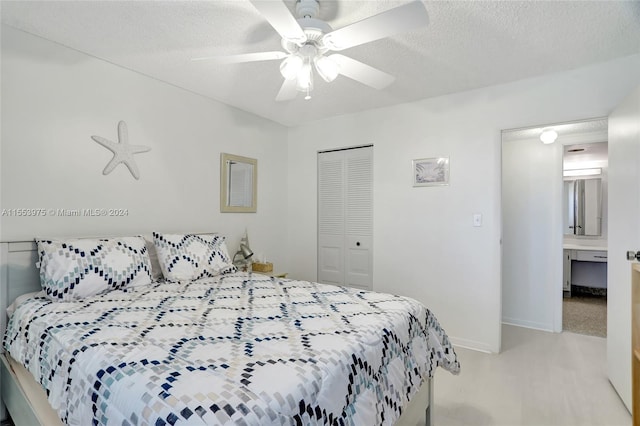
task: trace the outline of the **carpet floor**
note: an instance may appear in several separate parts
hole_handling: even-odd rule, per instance
[[[563,299],[563,330],[581,334],[602,337],[606,337],[607,315],[607,300],[606,296],[597,296],[581,294],[574,294],[572,297]]]

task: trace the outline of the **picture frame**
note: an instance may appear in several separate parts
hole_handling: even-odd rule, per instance
[[[412,161],[413,183],[413,187],[434,186],[442,186],[449,185],[450,164],[449,157],[435,157],[433,158],[428,158],[416,159]]]
[[[223,213],[257,213],[257,159],[251,158],[225,153],[221,153],[220,156],[220,211]]]

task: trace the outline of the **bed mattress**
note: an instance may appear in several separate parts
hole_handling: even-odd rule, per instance
[[[3,344],[12,357],[25,366],[43,387],[49,401],[65,424],[121,424],[125,425],[206,424],[266,425],[327,424],[368,425],[394,423],[426,377],[431,377],[438,365],[455,374],[461,367],[446,335],[429,309],[410,298],[301,281],[275,279],[263,275],[238,273],[190,282],[159,283],[117,290],[79,302],[53,303],[42,297],[30,298],[19,305],[11,316]]]

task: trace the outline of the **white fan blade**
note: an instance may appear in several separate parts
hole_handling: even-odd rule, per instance
[[[423,1],[417,0],[362,20],[326,34],[323,38],[324,45],[331,50],[338,51],[387,37],[416,28],[428,25],[429,19]]]
[[[296,79],[291,79],[289,80],[285,79],[282,85],[280,90],[275,99],[277,101],[284,101],[291,100],[295,98],[297,94],[297,90],[296,85],[297,87]]]
[[[242,63],[258,61],[275,60],[282,59],[288,56],[288,53],[277,51],[272,51],[268,52],[263,52],[242,54],[223,56],[213,56],[192,58],[191,61],[201,61],[210,60],[222,64],[227,64]]]
[[[356,60],[340,54],[334,54],[329,56],[329,58],[338,64],[340,74],[373,88],[380,90],[391,84],[395,79],[395,77],[368,65]]]
[[[303,43],[308,39],[300,26],[285,4],[280,0],[249,0],[253,5],[264,17],[277,32],[285,39],[298,44]]]

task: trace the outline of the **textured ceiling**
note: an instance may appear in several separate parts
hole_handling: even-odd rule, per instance
[[[640,52],[640,1],[424,1],[431,22],[427,27],[345,50],[340,52],[394,75],[397,81],[379,92],[342,76],[330,84],[317,78],[311,100],[305,101],[302,95],[289,102],[274,102],[282,81],[277,61],[222,65],[214,62],[191,62],[194,57],[280,50],[280,37],[247,0],[229,1],[68,1],[2,1],[0,6],[3,23],[130,69],[281,123],[288,125],[502,83],[583,66]],[[320,0],[320,17],[336,29],[407,2],[403,1],[332,1]],[[290,9],[294,9],[294,0],[284,0]]]

